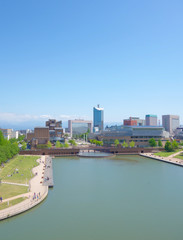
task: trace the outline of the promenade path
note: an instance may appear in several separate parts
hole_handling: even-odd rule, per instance
[[[152,153],[140,153],[140,155],[146,157],[160,161],[167,162],[165,163],[170,163],[175,165],[182,166],[183,168],[183,160],[177,158],[173,158],[176,156],[182,153],[183,153],[183,151],[179,151],[181,152],[177,152],[167,157],[163,157],[157,156]]]
[[[48,192],[48,186],[43,186],[44,169],[45,161],[45,156],[41,156],[37,161],[39,164],[38,166],[32,169],[32,171],[35,176],[30,180],[29,184],[30,188],[30,192],[28,193],[23,194],[7,199],[3,200],[3,202],[5,202],[21,197],[27,197],[29,198],[24,201],[22,201],[22,202],[11,207],[9,207],[3,210],[0,210],[0,220],[16,215],[22,212],[26,211],[31,208],[35,206],[41,202],[47,196]],[[36,198],[35,199],[33,198],[36,194]]]

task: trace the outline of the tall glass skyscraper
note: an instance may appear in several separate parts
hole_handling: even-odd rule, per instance
[[[104,108],[100,108],[99,104],[98,106],[93,108],[93,130],[94,132],[101,131],[103,130],[104,126]]]

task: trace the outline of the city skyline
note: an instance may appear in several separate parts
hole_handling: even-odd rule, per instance
[[[138,2],[134,1],[130,2],[115,1],[115,3],[93,1],[87,4],[82,1],[77,1],[77,5],[73,0],[69,3],[60,1],[49,2],[40,0],[38,3],[17,1],[2,2],[0,11],[1,29],[0,79],[1,85],[0,124],[9,123],[41,122],[48,116],[65,121],[76,118],[92,119],[92,108],[99,103],[105,108],[105,122],[120,122],[130,116],[137,116],[143,119],[146,114],[157,114],[159,119],[165,114],[179,115],[182,124],[183,114],[180,110],[181,106],[180,97],[182,93],[183,83],[182,79],[183,75],[182,62],[183,51],[182,44],[183,37],[182,28],[183,18],[182,13],[183,3],[179,1],[173,4],[169,1]]]

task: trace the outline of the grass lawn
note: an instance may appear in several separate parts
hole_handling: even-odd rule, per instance
[[[25,156],[19,155],[15,157],[12,159],[8,161],[10,162],[5,163],[4,167],[1,166],[0,169],[0,179],[8,182],[28,184],[29,180],[33,177],[32,170],[32,168],[38,165],[39,164],[35,161],[40,157],[38,156]]]
[[[2,210],[6,208],[10,207],[23,201],[27,199],[28,198],[24,198],[22,197],[20,198],[19,198],[9,201],[9,205],[8,206],[8,202],[0,203],[0,210]]]
[[[24,194],[22,193],[27,193],[28,191],[28,187],[24,186],[11,185],[7,184],[0,184],[0,196],[4,199],[2,200],[13,197],[17,195]]]
[[[167,152],[165,151],[154,153],[154,155],[162,157],[168,157],[173,154],[177,152],[182,151],[182,149],[176,149],[175,151],[171,152]]]
[[[176,156],[174,157],[182,160],[183,160],[183,154],[181,154]]]

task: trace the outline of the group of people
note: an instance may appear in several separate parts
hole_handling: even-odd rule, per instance
[[[40,192],[36,194],[34,191],[33,200],[34,200],[38,199],[36,200],[40,199],[41,195],[40,196]]]

